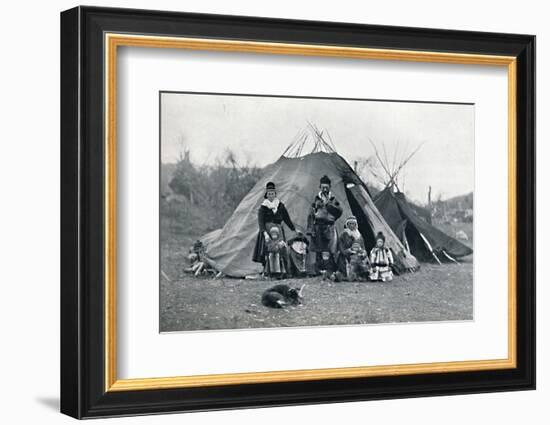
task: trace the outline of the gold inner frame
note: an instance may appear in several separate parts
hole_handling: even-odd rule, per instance
[[[516,287],[517,283],[516,174],[517,137],[516,130],[516,58],[512,56],[503,56],[351,47],[190,38],[169,37],[105,33],[105,53],[105,236],[105,391],[120,391],[227,385],[365,377],[490,370],[515,368],[517,363],[516,354]],[[508,73],[508,357],[504,359],[352,367],[203,375],[122,379],[117,379],[116,268],[117,262],[116,247],[116,207],[116,182],[117,64],[117,50],[121,46],[240,52],[271,54],[317,56],[419,62],[504,66]]]

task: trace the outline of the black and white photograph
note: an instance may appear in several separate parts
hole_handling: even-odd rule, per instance
[[[160,332],[168,332],[311,326],[354,325],[473,320],[474,208],[474,104],[373,99],[354,99],[187,92],[159,92],[160,121]]]
[[[417,4],[392,5],[386,12],[334,3],[330,12],[297,2],[275,14],[262,7],[242,9],[235,5],[204,6],[204,0],[197,9],[173,10],[160,4],[157,10],[81,5],[64,10],[53,23],[45,14],[33,14],[56,28],[39,39],[55,38],[55,53],[41,47],[16,58],[30,69],[59,53],[54,80],[41,78],[35,92],[60,88],[60,108],[42,108],[30,127],[28,100],[14,83],[13,110],[23,112],[6,144],[22,151],[6,156],[13,165],[6,198],[23,224],[4,219],[15,238],[9,251],[22,254],[5,288],[24,290],[7,296],[7,330],[15,335],[17,358],[41,348],[40,362],[6,362],[14,372],[8,377],[13,415],[34,414],[23,387],[36,392],[34,417],[55,410],[76,419],[168,414],[166,422],[180,420],[174,413],[197,413],[198,421],[247,422],[300,423],[338,420],[347,414],[392,423],[471,422],[481,406],[507,423],[517,423],[541,413],[538,352],[540,312],[536,279],[537,214],[536,77],[536,31],[543,31],[543,15],[500,6],[496,21],[493,7],[464,7],[425,14]],[[59,274],[60,291],[53,291],[42,283],[48,266]],[[48,125],[60,135],[60,149],[48,143]],[[24,285],[21,277],[34,270],[39,284]],[[48,194],[48,172],[57,183],[57,196]],[[29,225],[36,227],[31,239],[20,236]],[[52,95],[33,96],[33,101],[51,103]],[[60,262],[51,257],[58,241]],[[20,338],[23,329],[31,329],[30,338]],[[36,238],[43,229],[56,234]]]

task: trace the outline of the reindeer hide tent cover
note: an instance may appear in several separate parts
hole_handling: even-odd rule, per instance
[[[424,261],[431,260],[433,257],[432,251],[442,260],[446,259],[445,253],[453,257],[457,258],[466,256],[472,253],[472,249],[438,229],[420,217],[411,206],[403,193],[398,191],[395,193],[391,187],[388,187],[375,198],[376,206],[396,235],[401,237],[405,234],[410,250],[419,260]],[[429,244],[429,247],[421,236],[423,235]]]
[[[418,269],[418,262],[404,247],[376,207],[369,194],[365,185],[345,160],[326,142],[317,142],[312,152],[302,156],[303,141],[289,147],[275,163],[267,166],[262,177],[243,199],[223,228],[205,235],[202,240],[206,247],[205,259],[212,267],[228,276],[241,277],[262,273],[262,266],[251,259],[258,230],[257,211],[263,199],[266,183],[270,181],[275,182],[280,199],[285,205],[296,227],[305,232],[308,214],[313,200],[319,189],[319,180],[322,175],[328,175],[332,182],[332,193],[342,205],[344,218],[352,214],[357,217],[360,230],[369,249],[374,245],[374,236],[378,232],[385,233],[387,246],[393,251],[397,272],[412,271]],[[342,232],[345,220],[342,218],[336,222],[338,233]]]

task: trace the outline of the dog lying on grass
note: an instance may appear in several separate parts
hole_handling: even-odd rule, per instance
[[[303,296],[303,291],[305,284],[298,290],[297,288],[292,288],[285,284],[279,284],[269,288],[263,292],[261,301],[264,306],[272,308],[283,308],[288,305],[295,306],[302,304]]]

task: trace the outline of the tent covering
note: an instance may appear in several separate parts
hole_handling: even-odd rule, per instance
[[[343,207],[343,216],[336,222],[338,233],[342,232],[346,217],[352,214],[357,217],[360,230],[364,237],[368,249],[374,245],[374,235],[380,231],[385,234],[387,246],[393,250],[397,272],[411,271],[418,268],[417,259],[406,250],[376,207],[369,194],[365,185],[344,159],[334,151],[330,152],[317,151],[298,157],[282,156],[274,163],[266,167],[263,176],[243,199],[222,229],[206,235],[202,240],[206,247],[206,260],[212,267],[228,276],[243,277],[262,272],[262,265],[251,261],[258,230],[257,213],[264,196],[266,183],[270,181],[275,183],[279,197],[286,207],[296,227],[305,233],[308,214],[313,200],[319,189],[319,180],[322,175],[328,175],[332,182],[332,193]],[[290,237],[290,230],[286,228],[286,235]]]
[[[410,250],[420,261],[427,261],[433,259],[432,250],[436,255],[439,260],[447,260],[445,253],[455,258],[459,258],[472,254],[473,250],[459,241],[438,229],[419,216],[408,201],[402,192],[394,192],[391,187],[388,187],[376,197],[375,202],[378,209],[382,214],[389,226],[393,229],[394,233],[400,237],[402,241],[406,240]]]

